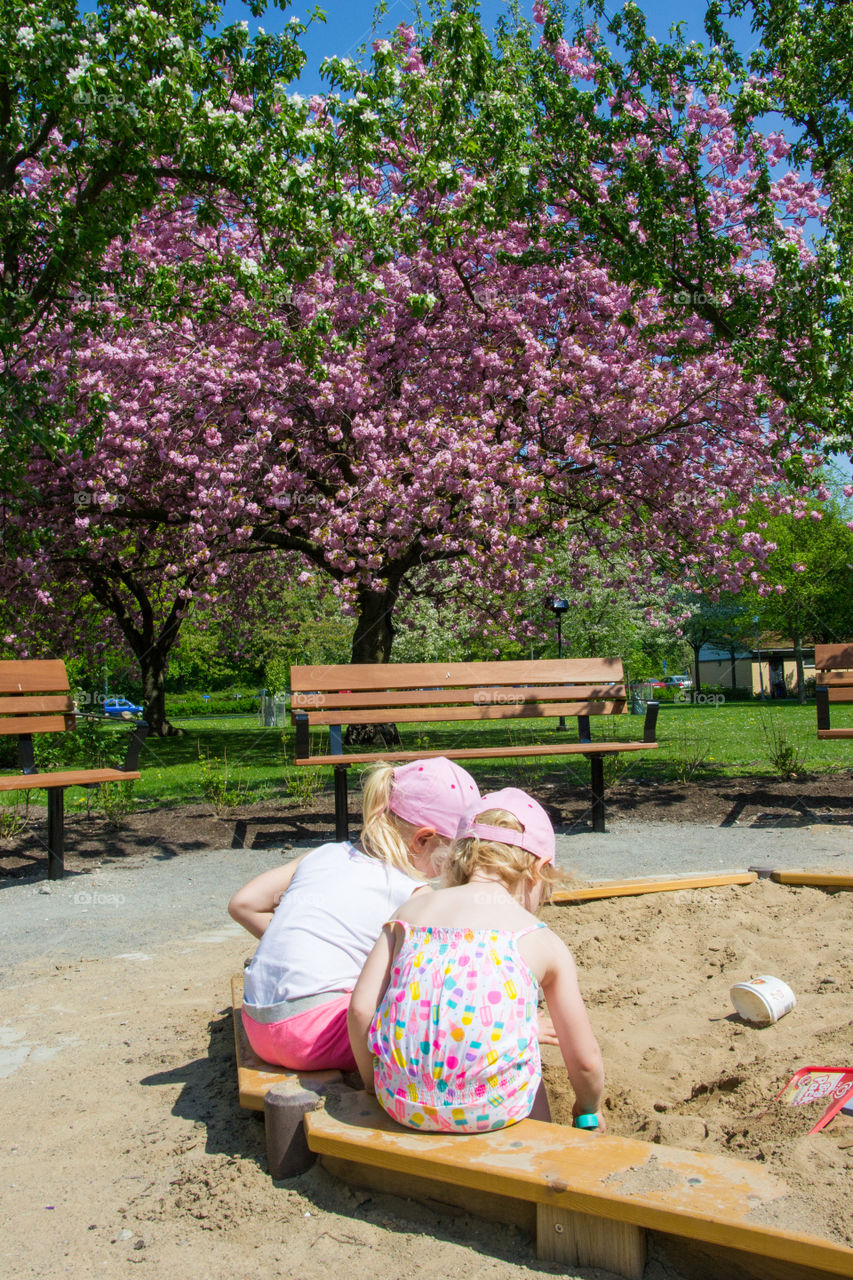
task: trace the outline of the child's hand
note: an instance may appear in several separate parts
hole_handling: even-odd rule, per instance
[[[559,1045],[559,1042],[552,1019],[549,1015],[540,1012],[538,1016],[538,1040],[540,1045]]]
[[[602,1133],[606,1131],[606,1121],[602,1109],[599,1108],[592,1112],[583,1108],[576,1102],[573,1107],[573,1120],[576,1120],[579,1115],[583,1115],[594,1114],[598,1121],[597,1128],[586,1132],[597,1132]]]

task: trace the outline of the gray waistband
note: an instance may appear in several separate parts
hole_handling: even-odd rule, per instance
[[[340,991],[317,994],[279,1002],[271,1006],[254,1006],[244,1001],[242,1006],[252,1019],[261,1024],[267,1024],[283,1021],[307,1010],[337,1000],[340,996],[348,993]]]

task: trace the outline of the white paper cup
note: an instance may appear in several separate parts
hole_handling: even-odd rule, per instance
[[[773,1024],[796,1006],[796,998],[791,988],[778,978],[768,975],[761,975],[746,982],[736,984],[731,988],[730,997],[737,1013],[745,1020],[755,1023]]]

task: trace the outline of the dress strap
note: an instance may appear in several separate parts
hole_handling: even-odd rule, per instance
[[[533,924],[513,934],[513,938],[516,942],[534,931],[548,927],[544,921],[538,921]]]

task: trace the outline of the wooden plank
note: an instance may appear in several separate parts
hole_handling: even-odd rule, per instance
[[[566,1267],[587,1266],[605,1269],[629,1280],[642,1280],[646,1259],[645,1232],[637,1226],[543,1204],[537,1204],[537,1256],[544,1261],[561,1263]]]
[[[25,713],[30,714],[47,711],[61,711],[74,714],[74,700],[68,695],[57,694],[52,696],[31,695],[27,696],[6,696],[0,697],[0,715]]]
[[[460,704],[518,704],[570,699],[588,701],[623,699],[627,697],[625,684],[601,685],[567,685],[534,687],[526,686],[473,686],[463,689],[440,689],[330,693],[292,693],[291,710],[321,711],[342,708],[400,707],[417,706],[427,707]]]
[[[843,704],[853,702],[853,679],[842,687],[835,685],[828,686],[828,695],[830,703],[836,703]]]
[[[46,693],[68,691],[69,687],[64,661],[59,660],[0,660],[0,693]]]
[[[853,728],[838,728],[834,729],[821,729],[817,730],[817,735],[818,739],[846,739],[853,738]]]
[[[624,683],[622,661],[617,658],[587,658],[492,662],[308,665],[290,667],[292,692],[316,691],[320,692],[382,690],[390,687],[419,689],[437,686],[461,686],[557,684],[584,682]]]
[[[135,771],[125,771],[110,768],[79,770],[61,772],[7,775],[0,777],[0,793],[19,790],[48,789],[60,787],[93,785],[108,782],[122,782],[139,779],[141,775]]]
[[[720,1245],[712,1245],[655,1232],[649,1234],[656,1253],[684,1280],[827,1280],[828,1272],[815,1267],[782,1259],[727,1248]]]
[[[853,875],[841,873],[831,873],[791,870],[793,871],[773,871],[770,878],[778,883],[794,886],[843,889],[853,889]]]
[[[788,1187],[758,1165],[720,1156],[676,1149],[612,1135],[593,1135],[553,1124],[530,1120],[489,1134],[445,1135],[407,1130],[392,1120],[364,1093],[347,1091],[328,1095],[325,1108],[304,1116],[309,1149],[318,1153],[397,1172],[400,1195],[405,1193],[405,1180],[411,1174],[572,1211],[812,1267],[840,1277],[853,1277],[853,1250],[812,1236],[763,1226],[750,1215],[790,1193]]]
[[[264,1112],[264,1096],[273,1086],[290,1085],[302,1088],[312,1088],[318,1085],[342,1081],[341,1072],[336,1070],[311,1072],[295,1072],[274,1064],[267,1063],[256,1055],[250,1044],[244,1028],[241,1015],[243,988],[242,975],[234,975],[231,982],[233,1023],[237,1069],[239,1105],[247,1109]]]
[[[367,724],[385,723],[391,720],[400,723],[420,723],[520,719],[553,718],[560,716],[593,715],[623,715],[626,707],[625,701],[615,701],[610,704],[602,702],[587,703],[583,702],[504,704],[487,704],[465,707],[400,708],[385,706],[380,709],[352,709],[312,711],[307,712],[310,725]]]
[[[756,872],[746,872],[675,878],[659,878],[604,882],[575,889],[557,890],[551,895],[550,902],[557,905],[575,902],[621,896],[629,896],[660,892],[675,891],[731,885],[748,885],[759,879]]]
[[[849,671],[845,670],[817,672],[816,683],[817,687],[824,687],[828,688],[839,687],[846,687],[853,684],[853,671]]]
[[[423,750],[392,752],[378,750],[371,753],[314,756],[294,759],[293,764],[322,766],[348,764],[369,764],[377,761],[410,760],[439,757],[443,756],[450,759],[493,759],[544,756],[615,754],[625,751],[657,750],[659,743],[602,741],[601,742],[537,745],[510,747]]]
[[[509,1196],[480,1191],[412,1174],[407,1175],[403,1190],[397,1173],[374,1166],[369,1166],[321,1154],[319,1158],[322,1167],[334,1176],[351,1185],[370,1188],[383,1193],[415,1199],[422,1203],[434,1202],[436,1208],[449,1206],[487,1220],[516,1226],[533,1238],[536,1234],[536,1205],[530,1202],[516,1199]]]
[[[74,716],[10,716],[6,718],[0,716],[0,735],[7,735],[26,733],[56,732],[73,731],[76,723]]]
[[[815,646],[815,666],[818,671],[829,669],[853,669],[853,643],[848,642]]]

